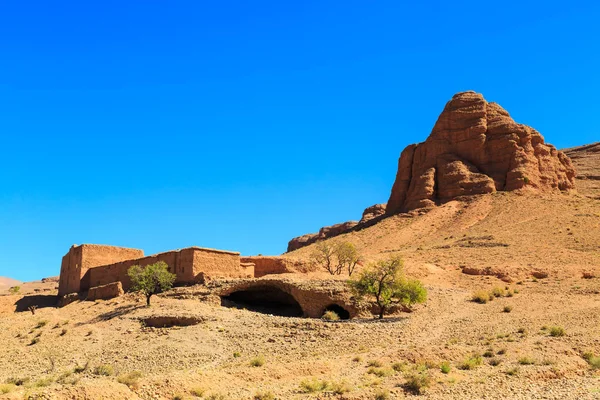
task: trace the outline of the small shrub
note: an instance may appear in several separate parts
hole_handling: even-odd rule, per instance
[[[391,366],[394,371],[398,372],[402,372],[406,370],[406,366],[405,364],[400,362],[395,362],[397,363],[393,363],[392,366]]]
[[[566,332],[565,332],[564,328],[557,326],[553,326],[555,327],[550,328],[550,336],[555,337],[560,337],[565,336]]]
[[[18,378],[13,377],[6,379],[5,383],[10,385],[19,386],[23,386],[28,384],[30,380],[30,378]]]
[[[9,293],[13,295],[14,295],[18,294],[21,288],[20,286],[14,286],[9,289]]]
[[[39,343],[40,339],[39,336],[34,337],[31,341],[30,344],[30,345],[34,345],[38,343]]]
[[[227,399],[226,396],[220,393],[214,393],[207,396],[206,400],[225,400]]]
[[[377,400],[388,400],[390,399],[390,395],[389,391],[383,389],[376,391],[374,399]]]
[[[374,367],[379,368],[383,366],[383,365],[380,361],[376,360],[370,360],[367,364],[368,367]]]
[[[501,364],[501,360],[498,358],[491,358],[488,362],[489,365],[493,366],[497,366]]]
[[[464,361],[460,364],[459,369],[464,370],[471,370],[482,364],[482,357],[478,355],[473,355]]]
[[[503,310],[504,313],[510,313],[513,309],[513,307],[509,305],[508,305],[504,307]]]
[[[505,294],[505,289],[500,287],[494,287],[492,290],[491,295],[495,297],[503,297]]]
[[[348,383],[344,381],[340,382],[336,382],[331,384],[329,388],[334,394],[338,394],[339,395],[347,393],[352,391],[352,386]]]
[[[354,362],[360,362],[362,361],[362,357],[358,356],[356,356],[351,360]]]
[[[264,365],[265,363],[265,359],[263,355],[259,355],[255,357],[250,361],[250,365],[254,367],[260,367]]]
[[[67,384],[74,385],[79,382],[80,377],[76,376],[73,376],[74,371],[65,371],[58,377],[56,381],[61,384],[65,385]]]
[[[126,374],[120,375],[117,380],[119,383],[124,384],[129,387],[133,388],[137,387],[140,378],[142,377],[142,373],[139,371],[133,371]]]
[[[78,374],[81,373],[86,372],[89,367],[89,359],[84,366],[80,366],[78,365],[74,368],[73,372]]]
[[[519,369],[518,367],[514,367],[507,370],[506,369],[506,374],[510,376],[515,376],[519,373]]]
[[[271,392],[259,392],[255,394],[253,398],[255,400],[275,400],[275,395]]]
[[[300,386],[301,390],[305,393],[313,393],[322,391],[326,390],[329,386],[329,382],[322,380],[318,380],[314,378],[310,380],[306,379],[300,382]]]
[[[183,394],[177,394],[173,396],[173,400],[184,400],[185,398]]]
[[[113,376],[114,374],[114,369],[112,366],[108,365],[101,365],[97,367],[96,367],[93,372],[94,375],[103,376]]]
[[[517,333],[525,335],[527,334],[527,332],[526,328],[519,328],[519,331],[518,329]]]
[[[386,368],[380,368],[370,367],[367,371],[368,374],[372,374],[376,376],[381,378],[386,377],[392,375],[393,372],[394,371]]]
[[[429,374],[425,371],[421,372],[415,373],[409,375],[406,382],[404,386],[406,390],[412,393],[417,394],[422,394],[424,390],[430,385],[431,381]]]
[[[233,353],[233,357],[236,358],[237,358],[241,357],[241,353],[237,351]]]
[[[490,302],[490,295],[487,291],[480,290],[480,291],[473,292],[471,300],[474,302],[481,304],[486,304],[489,300]]]
[[[339,315],[336,312],[329,310],[323,314],[322,319],[326,321],[339,321],[340,319]]]
[[[522,357],[518,360],[519,364],[524,365],[531,365],[535,364],[535,360],[528,356],[523,356],[525,357]]]
[[[600,357],[595,356],[592,352],[584,352],[582,356],[588,363],[592,369],[596,370],[600,369]]]
[[[194,396],[198,397],[202,397],[205,393],[206,392],[205,389],[197,387],[196,388],[192,388],[189,392]]]
[[[451,366],[449,362],[445,361],[440,364],[440,369],[442,373],[447,374],[451,371]]]
[[[483,353],[483,357],[489,358],[494,356],[494,354],[493,350],[490,349]]]
[[[62,329],[61,334],[60,332],[60,336],[63,336],[67,334],[68,332],[68,330],[66,329]]]
[[[36,381],[33,386],[36,387],[45,387],[50,386],[53,382],[53,378],[51,377],[45,377],[47,378],[43,378]]]
[[[15,389],[15,385],[14,384],[10,384],[6,383],[8,384],[0,384],[0,394],[6,394],[11,392]]]
[[[514,294],[519,294],[519,290],[515,288],[513,291]]]
[[[495,354],[502,355],[506,354],[507,350],[504,348],[499,350],[497,350],[499,351]]]

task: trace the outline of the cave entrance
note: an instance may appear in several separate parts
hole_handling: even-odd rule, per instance
[[[221,296],[221,305],[227,307],[244,308],[256,312],[280,316],[293,317],[302,317],[304,313],[300,305],[292,295],[274,286],[258,286],[233,292],[226,296]]]
[[[332,311],[336,313],[339,317],[342,320],[346,320],[350,319],[350,314],[347,310],[340,306],[336,304],[331,304],[324,309],[323,313],[327,312],[328,311]]]

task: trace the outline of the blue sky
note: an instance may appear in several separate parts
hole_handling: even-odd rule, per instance
[[[0,275],[27,281],[58,274],[61,258],[73,243],[99,243],[141,248],[148,254],[194,245],[241,251],[244,255],[284,253],[288,239],[330,224],[358,218],[365,207],[388,200],[400,151],[408,144],[425,140],[442,108],[455,92],[473,89],[506,108],[517,121],[531,125],[559,148],[600,141],[599,101],[600,79],[600,6],[595,2],[466,2],[332,1],[218,1],[142,1],[64,2],[0,1]]]

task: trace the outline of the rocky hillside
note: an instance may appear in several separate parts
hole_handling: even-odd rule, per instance
[[[540,133],[528,126],[516,123],[500,105],[486,101],[481,94],[470,91],[456,94],[446,105],[427,140],[423,143],[410,145],[402,151],[398,164],[397,174],[388,203],[367,207],[360,222],[353,221],[322,228],[317,234],[308,234],[292,239],[288,245],[288,251],[292,251],[315,242],[347,232],[364,228],[384,217],[442,204],[468,196],[506,191],[523,190],[539,192],[555,192],[573,189],[575,184],[575,169],[569,157],[551,145],[546,143]],[[594,152],[595,147],[584,151]],[[584,149],[572,149],[581,153]]]

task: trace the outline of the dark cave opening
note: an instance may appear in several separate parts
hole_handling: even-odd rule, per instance
[[[233,292],[226,296],[221,296],[221,305],[227,307],[243,308],[251,311],[278,316],[293,317],[302,317],[304,313],[301,307],[293,296],[278,288],[273,286],[259,286]]]

